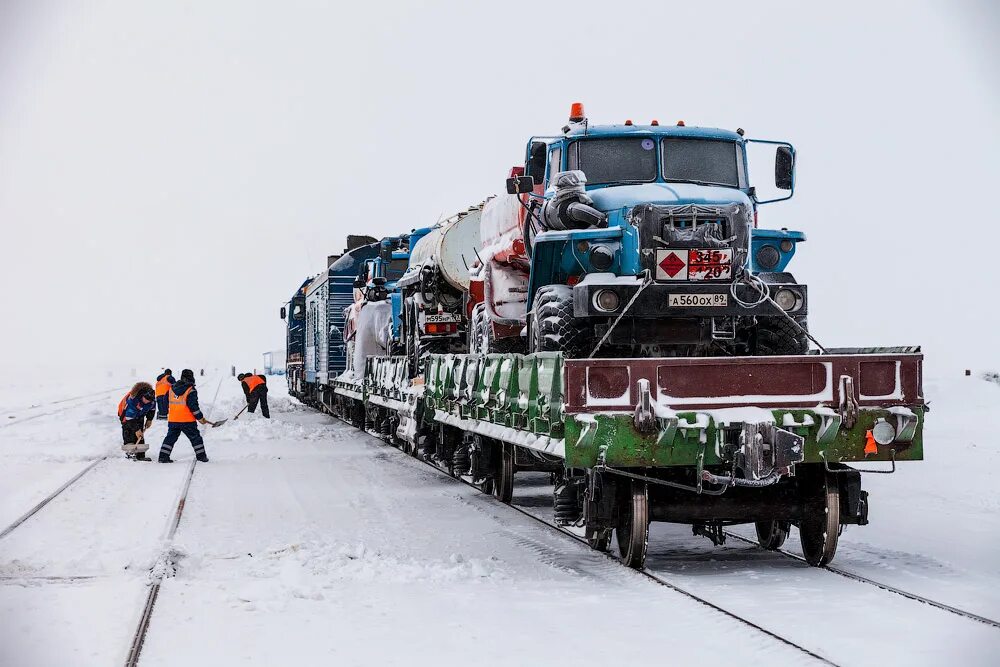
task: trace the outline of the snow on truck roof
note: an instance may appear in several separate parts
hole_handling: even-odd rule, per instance
[[[602,137],[635,135],[640,136],[660,136],[723,139],[734,141],[742,141],[743,137],[737,132],[719,128],[697,127],[690,127],[682,125],[590,125],[583,123],[573,123],[563,136],[572,139],[584,137]]]

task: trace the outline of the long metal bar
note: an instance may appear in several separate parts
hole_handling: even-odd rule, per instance
[[[60,414],[69,410],[86,405],[95,401],[101,400],[106,394],[128,388],[113,389],[77,397],[50,402],[49,404],[62,403],[69,401],[90,398],[80,403],[66,406],[47,412],[29,415],[25,417],[4,423],[0,424],[0,428],[10,428],[34,419]],[[12,415],[17,412],[23,412],[34,408],[26,408],[23,410],[17,410],[2,414],[5,415]]]
[[[1000,629],[1000,621],[995,620],[949,605],[916,594],[839,568],[834,566],[826,565],[822,569],[849,579],[874,586],[884,590],[921,603],[926,604],[941,610],[995,627]],[[746,543],[759,546],[759,542],[728,531],[724,531],[727,536]],[[777,552],[789,558],[803,562],[807,562],[803,557],[780,548]]]
[[[605,472],[630,478],[650,483],[676,488],[694,493],[715,496],[723,495],[729,487],[725,486],[718,490],[711,490],[703,488],[699,490],[697,486],[691,486],[634,473],[600,464],[593,468],[599,472]]]

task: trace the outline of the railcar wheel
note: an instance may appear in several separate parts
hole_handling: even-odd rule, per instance
[[[618,519],[615,530],[622,562],[633,569],[641,570],[644,566],[648,541],[649,517],[647,483],[637,480],[630,480],[631,484],[623,484],[623,492],[619,498]]]
[[[816,480],[803,504],[803,516],[799,523],[799,529],[803,555],[810,565],[818,567],[825,566],[833,560],[837,549],[840,527],[840,515],[839,487],[833,476],[824,473],[816,476]]]
[[[756,531],[759,543],[762,548],[773,551],[778,550],[784,543],[790,529],[790,522],[774,520],[755,522]]]
[[[609,551],[612,535],[612,530],[605,528],[596,528],[588,525],[585,530],[585,538],[588,544],[592,549],[603,552]]]
[[[364,431],[365,425],[365,411],[364,404],[360,401],[351,398],[351,420],[353,426]]]
[[[514,446],[509,443],[499,443],[501,446],[501,450],[494,480],[494,494],[497,499],[504,503],[508,504],[512,501],[513,485],[513,479],[515,471],[515,459]]]

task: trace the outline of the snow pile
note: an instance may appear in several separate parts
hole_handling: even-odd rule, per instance
[[[184,559],[184,565],[177,570],[177,577],[182,580],[235,582],[235,586],[225,586],[231,603],[240,604],[247,610],[265,608],[270,611],[282,611],[293,599],[320,600],[338,597],[343,583],[411,584],[420,582],[434,584],[462,585],[481,582],[499,582],[510,579],[498,559],[465,558],[461,553],[454,553],[444,559],[403,558],[369,547],[362,541],[350,544],[336,543],[314,535],[291,544],[270,547],[260,552]]]

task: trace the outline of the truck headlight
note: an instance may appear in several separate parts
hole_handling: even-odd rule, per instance
[[[612,266],[614,259],[614,253],[608,247],[597,245],[592,247],[589,256],[591,265],[596,269],[600,271],[606,271]]]
[[[801,307],[801,297],[793,290],[784,288],[777,290],[774,296],[774,300],[781,309],[787,312],[797,310]]]
[[[595,307],[600,310],[606,312],[613,312],[617,310],[620,304],[620,299],[616,292],[606,289],[602,289],[595,293],[593,300]]]
[[[776,247],[769,245],[762,245],[757,251],[755,257],[758,266],[764,269],[772,269],[776,267],[780,261],[781,255]]]

